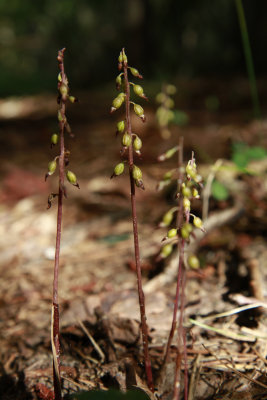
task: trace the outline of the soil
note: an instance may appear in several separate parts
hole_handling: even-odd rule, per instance
[[[145,190],[137,193],[140,244],[150,341],[149,346],[159,399],[170,399],[173,388],[177,337],[174,338],[167,372],[159,373],[171,324],[178,263],[176,252],[164,261],[156,261],[166,230],[156,228],[164,213],[175,204],[175,186],[157,193],[156,185],[166,171],[173,167],[174,160],[159,164],[156,157],[177,142],[180,134],[184,137],[184,156],[187,161],[194,149],[200,173],[207,179],[217,159],[222,159],[224,168],[215,176],[229,188],[230,197],[221,202],[210,196],[209,218],[213,218],[209,228],[196,239],[194,247],[201,261],[201,270],[187,270],[186,300],[184,324],[187,334],[187,364],[189,375],[189,399],[267,399],[266,359],[267,353],[266,299],[267,265],[266,225],[267,159],[254,161],[250,166],[254,174],[241,173],[231,161],[231,143],[242,140],[251,145],[266,146],[267,121],[246,121],[244,109],[236,113],[225,111],[213,113],[188,109],[189,123],[184,128],[172,127],[172,137],[167,141],[161,138],[154,116],[153,103],[146,106],[147,121],[145,125],[134,116],[134,129],[142,138],[144,151],[137,163],[143,170]],[[64,207],[59,286],[62,359],[62,383],[64,399],[76,391],[114,388],[126,391],[129,368],[137,381],[132,383],[145,391],[145,381],[139,321],[139,308],[137,295],[128,178],[126,173],[120,177],[110,180],[113,169],[120,159],[120,139],[115,137],[115,123],[120,115],[109,116],[108,111],[110,100],[105,97],[89,102],[87,93],[82,93],[80,103],[71,106],[68,116],[76,138],[68,140],[70,151],[70,169],[77,174],[80,190],[69,185]],[[1,129],[0,244],[0,398],[6,400],[50,399],[52,395],[52,358],[50,340],[51,297],[57,209],[56,202],[47,211],[47,198],[50,192],[56,192],[57,180],[54,175],[44,182],[47,164],[56,154],[56,149],[49,149],[49,138],[56,128],[56,105],[51,95],[17,100],[3,100],[0,104]],[[201,201],[196,201],[194,212],[201,216]]]

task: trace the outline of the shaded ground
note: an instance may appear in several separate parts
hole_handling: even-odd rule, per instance
[[[70,187],[68,200],[64,204],[64,224],[61,256],[60,287],[63,381],[64,395],[82,389],[115,387],[125,389],[125,359],[132,365],[143,380],[142,356],[138,322],[139,316],[134,269],[128,182],[126,175],[114,180],[108,179],[119,158],[119,139],[114,140],[114,128],[118,115],[111,117],[103,112],[110,106],[105,98],[99,100],[101,105],[88,107],[88,95],[82,95],[81,102],[69,116],[76,139],[71,145],[71,169],[77,174],[81,190]],[[266,227],[266,159],[252,164],[256,175],[251,176],[239,173],[233,168],[225,169],[223,176],[231,193],[230,199],[219,203],[211,199],[211,212],[220,222],[211,228],[196,245],[203,265],[201,272],[188,271],[187,298],[185,323],[188,328],[188,361],[191,378],[190,399],[267,399],[266,360],[266,344],[267,332],[265,319],[267,266]],[[50,314],[56,217],[56,205],[46,211],[46,198],[50,191],[56,190],[56,178],[52,177],[47,184],[43,179],[48,163],[55,151],[49,149],[50,134],[56,129],[54,113],[55,109],[54,99],[46,97],[43,112],[31,109],[37,101],[27,103],[25,114],[19,118],[2,120],[1,134],[0,247],[1,294],[0,299],[0,347],[1,367],[0,392],[3,399],[36,399],[42,388],[36,384],[44,384],[51,388]],[[160,366],[170,324],[175,286],[176,255],[161,265],[156,264],[155,259],[166,231],[155,229],[164,212],[174,203],[172,190],[159,194],[154,192],[157,182],[172,163],[160,165],[156,162],[157,155],[171,146],[160,138],[150,105],[147,112],[147,121],[145,125],[136,120],[135,130],[141,135],[144,145],[143,155],[138,165],[142,166],[146,191],[138,191],[138,207],[140,238],[148,316],[151,340],[150,347],[155,374]],[[174,145],[180,132],[185,136],[185,157],[189,157],[194,148],[203,175],[207,177],[213,162],[218,158],[229,158],[232,140],[243,140],[251,144],[266,145],[266,122],[245,123],[242,114],[227,113],[215,115],[189,110],[190,124],[181,130],[174,128],[171,141]],[[220,317],[214,315],[257,301],[255,309]],[[168,375],[171,382],[165,381],[158,389],[166,392],[171,391],[174,366],[170,363]],[[222,211],[234,209],[232,217],[220,220]],[[103,356],[91,342],[89,332],[103,351]],[[175,340],[171,356],[175,357]]]

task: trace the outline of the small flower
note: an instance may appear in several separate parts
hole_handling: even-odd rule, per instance
[[[191,233],[193,229],[192,225],[189,223],[185,223],[181,228],[180,232],[183,239],[187,239],[189,238]]]
[[[78,98],[77,98],[73,96],[69,96],[69,101],[72,103],[78,102]]]
[[[133,85],[133,89],[136,95],[137,95],[147,100],[148,100],[144,93],[144,91],[142,87],[143,86],[137,85]]]
[[[133,167],[132,174],[133,178],[138,181],[141,180],[142,180],[142,172],[140,168],[135,165]]]
[[[56,169],[57,165],[56,159],[53,160],[48,163],[48,171],[45,176],[45,182],[49,176],[53,175]]]
[[[191,189],[187,186],[184,185],[186,184],[183,184],[182,191],[183,196],[186,198],[188,198],[192,196],[192,194]]]
[[[125,129],[125,121],[119,121],[117,124],[117,133],[123,133]]]
[[[174,238],[177,234],[177,229],[173,228],[174,229],[170,229],[167,234],[167,237],[170,238]]]
[[[115,111],[120,108],[124,101],[124,96],[126,95],[122,94],[120,94],[113,100],[112,105],[110,113],[111,111],[111,113]]]
[[[203,222],[200,218],[195,216],[193,220],[193,222],[194,226],[200,229],[203,227]]]
[[[191,204],[190,200],[188,198],[184,198],[183,201],[183,207],[186,212],[190,212]]]
[[[52,146],[57,144],[58,143],[59,135],[56,133],[54,133],[51,137],[51,144]]]
[[[138,77],[140,79],[144,78],[142,76],[142,74],[141,76],[139,72],[136,68],[130,67],[129,68],[133,76]]]
[[[136,135],[133,143],[133,147],[136,152],[140,154],[140,150],[142,147],[142,140]]]
[[[132,136],[127,132],[125,132],[122,138],[122,145],[126,147],[129,147],[131,145],[132,141]]]

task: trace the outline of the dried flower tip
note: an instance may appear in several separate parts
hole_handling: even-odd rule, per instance
[[[121,94],[119,95],[113,100],[111,110],[110,112],[112,113],[113,112],[120,108],[124,101],[124,95],[122,96]]]
[[[193,269],[199,269],[200,267],[200,263],[198,258],[194,255],[190,255],[187,260],[189,266]]]
[[[173,228],[174,229],[170,229],[167,234],[167,237],[170,238],[174,238],[177,234],[177,229]]]
[[[168,257],[172,252],[173,248],[172,244],[166,244],[166,245],[162,247],[160,254],[161,257],[164,258]]]
[[[142,141],[136,134],[136,136],[133,143],[133,147],[136,152],[139,152],[142,147]]]
[[[141,180],[142,180],[142,172],[140,168],[138,166],[134,165],[133,167],[132,174],[133,178],[138,181]]]
[[[130,146],[132,142],[132,138],[131,134],[130,134],[127,132],[125,132],[122,138],[122,145],[126,147],[129,147]]]
[[[144,190],[145,190],[145,189],[142,179],[136,179],[135,182],[136,186]]]
[[[144,123],[145,121],[144,109],[138,104],[134,104],[134,110],[135,114],[141,118]]]
[[[188,198],[184,198],[183,201],[183,205],[184,209],[186,212],[190,212],[191,203],[189,199]]]
[[[144,91],[142,87],[143,86],[137,85],[133,85],[133,89],[136,95],[137,95],[147,100],[147,98],[144,93]]]
[[[187,186],[184,185],[182,188],[182,193],[185,198],[188,198],[192,196],[192,194],[191,189]]]
[[[72,103],[78,102],[78,98],[73,96],[69,96],[69,101]]]
[[[123,133],[125,129],[125,122],[123,121],[119,121],[117,124],[117,133]]]
[[[56,145],[58,143],[59,135],[56,133],[54,133],[51,137],[51,143],[52,145]]]
[[[125,166],[123,162],[122,162],[118,164],[117,164],[114,169],[114,171],[111,177],[111,180],[114,176],[118,176],[120,175],[124,172],[124,168]]]
[[[200,229],[201,229],[203,225],[203,221],[198,217],[194,217],[193,222],[194,226]]]
[[[66,176],[68,181],[73,185],[79,188],[79,185],[77,181],[76,175],[71,171],[67,171]]]
[[[143,77],[136,68],[130,67],[129,68],[133,76],[138,77],[140,79],[144,78]]]

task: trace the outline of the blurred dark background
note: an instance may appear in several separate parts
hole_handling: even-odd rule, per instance
[[[120,49],[125,46],[132,65],[141,69],[147,79],[153,81],[172,81],[179,77],[191,78],[202,77],[218,77],[223,80],[231,77],[247,75],[238,19],[234,0],[194,0],[188,1],[168,0],[65,0],[0,0],[0,97],[51,91],[55,89],[56,58],[57,50],[66,46],[66,68],[73,88],[78,89],[97,88],[113,80],[116,73],[116,62]],[[267,30],[266,26],[267,4],[266,0],[243,0],[257,78],[265,77],[267,71],[266,56]]]

